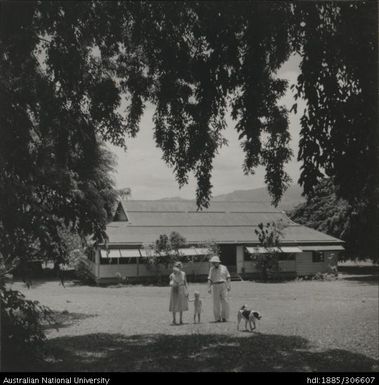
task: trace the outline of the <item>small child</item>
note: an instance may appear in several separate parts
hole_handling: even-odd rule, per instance
[[[195,291],[194,294],[194,299],[188,301],[193,302],[194,302],[194,323],[196,323],[196,316],[199,324],[200,323],[202,307],[202,300],[200,297],[200,293],[197,291]]]

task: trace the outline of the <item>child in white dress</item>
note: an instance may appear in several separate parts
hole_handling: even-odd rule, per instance
[[[200,297],[200,293],[197,291],[195,291],[194,294],[194,299],[188,301],[193,302],[194,302],[194,323],[196,323],[196,317],[198,321],[199,324],[201,320],[202,304],[202,300]]]

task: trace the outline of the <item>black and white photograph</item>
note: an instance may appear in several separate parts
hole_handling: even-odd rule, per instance
[[[0,368],[3,384],[110,384],[111,373],[202,372],[306,373],[303,383],[332,384],[375,384],[379,370],[379,182],[378,81],[378,1],[99,1],[39,1],[0,0]]]

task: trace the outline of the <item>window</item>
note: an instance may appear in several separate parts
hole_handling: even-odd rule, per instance
[[[137,258],[133,257],[123,257],[119,258],[119,264],[137,264]]]
[[[268,254],[269,253],[256,253],[251,254],[247,252],[244,255],[244,260],[247,261],[251,261],[256,262],[261,258]]]
[[[313,251],[312,254],[312,262],[315,263],[323,262],[325,261],[325,257],[324,252],[318,251]]]
[[[100,264],[103,265],[113,265],[118,264],[118,258],[100,258]]]
[[[209,256],[205,255],[198,255],[190,257],[190,261],[195,262],[193,263],[200,262],[208,262],[209,258]]]
[[[244,248],[244,261],[251,261],[255,259],[255,255],[251,254]]]
[[[295,260],[296,258],[296,257],[295,253],[280,253],[279,256],[279,261],[286,261]]]

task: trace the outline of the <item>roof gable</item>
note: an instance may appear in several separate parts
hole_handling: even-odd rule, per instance
[[[113,220],[117,222],[128,222],[128,217],[126,213],[126,211],[121,201],[118,204],[117,208],[114,215]]]

